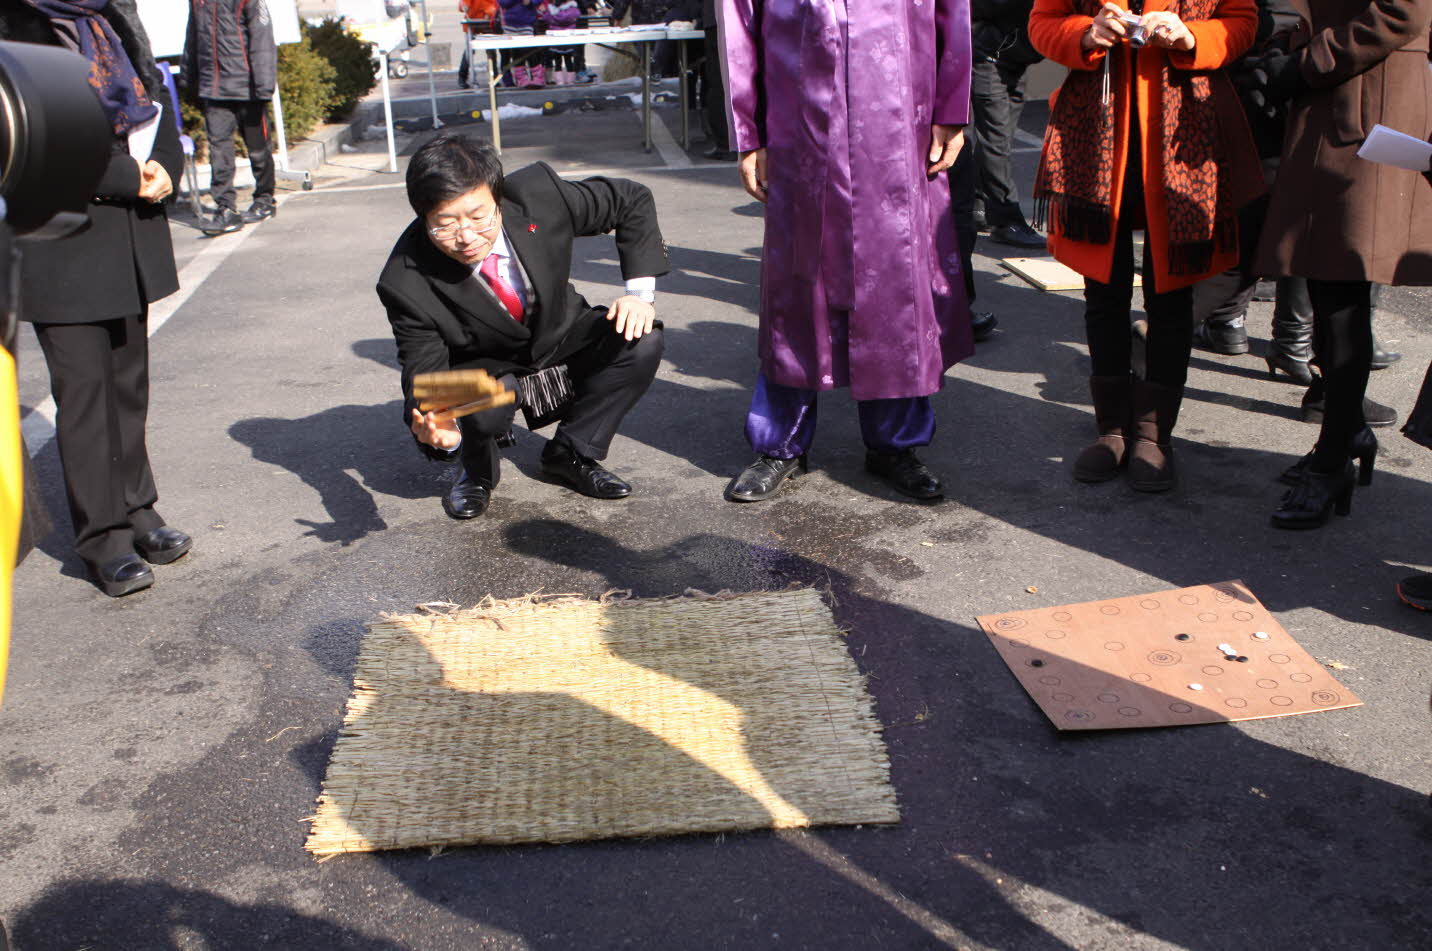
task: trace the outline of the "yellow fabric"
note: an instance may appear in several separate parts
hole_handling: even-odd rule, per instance
[[[3,693],[8,652],[12,602],[11,581],[14,568],[23,508],[22,480],[23,476],[22,443],[20,435],[19,404],[14,360],[9,352],[0,347],[0,477],[0,539],[0,699]]]

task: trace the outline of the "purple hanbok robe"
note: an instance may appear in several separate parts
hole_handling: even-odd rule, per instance
[[[718,0],[719,28],[729,105],[732,148],[742,151],[767,147],[769,179],[762,275],[759,351],[762,371],[771,382],[815,391],[849,386],[858,400],[924,396],[939,390],[945,369],[974,352],[947,176],[926,177],[932,124],[966,125],[969,117],[971,60],[969,0]]]

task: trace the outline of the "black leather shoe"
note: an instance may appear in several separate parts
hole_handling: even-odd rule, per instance
[[[1303,396],[1301,408],[1303,422],[1319,424],[1323,423],[1324,412],[1324,400],[1321,377],[1314,377],[1314,383]],[[1395,409],[1364,397],[1362,406],[1364,419],[1366,426],[1378,428],[1392,426],[1398,421],[1398,414]]]
[[[797,468],[804,472],[809,470],[806,455],[788,459],[783,459],[761,454],[753,463],[748,465],[728,486],[724,497],[730,502],[753,502],[765,500],[775,493],[787,478],[791,477]]]
[[[1373,351],[1370,364],[1370,369],[1375,370],[1385,369],[1402,358],[1402,354],[1398,352],[1386,351],[1379,340],[1374,334],[1373,341]]]
[[[220,208],[213,215],[206,218],[201,225],[201,229],[204,234],[212,236],[236,232],[242,229],[244,225],[244,219],[236,210],[225,208]]]
[[[134,544],[138,553],[151,564],[164,565],[176,561],[188,552],[192,546],[192,538],[183,532],[168,526],[161,527],[136,538]]]
[[[991,232],[991,239],[995,242],[1026,249],[1041,249],[1046,247],[1046,238],[1024,222],[1017,223],[994,227]]]
[[[1350,514],[1355,481],[1353,464],[1349,460],[1339,471],[1322,473],[1309,469],[1305,470],[1299,483],[1286,494],[1279,509],[1273,513],[1271,520],[1274,527],[1297,530],[1318,528],[1325,524],[1334,510],[1340,517]]]
[[[1245,324],[1243,318],[1238,318],[1234,321],[1205,321],[1194,329],[1193,343],[1202,349],[1224,355],[1241,355],[1249,352],[1249,341]]]
[[[541,467],[543,472],[578,492],[592,498],[610,500],[625,498],[631,494],[632,490],[630,485],[592,460],[587,459],[565,446],[557,450],[550,450],[550,442],[549,449],[542,452]]]
[[[943,489],[939,478],[918,458],[913,449],[894,454],[885,454],[867,450],[865,464],[867,471],[881,478],[902,494],[921,500],[935,500],[943,497]]]
[[[242,218],[245,223],[254,223],[271,218],[276,217],[276,204],[270,199],[260,199],[253,202],[247,211],[243,213]]]
[[[993,333],[998,326],[998,320],[994,314],[990,312],[973,311],[971,315],[971,325],[974,342],[983,342]]]
[[[710,160],[726,162],[732,162],[737,160],[739,156],[737,152],[716,146],[713,146],[702,153],[704,157]]]
[[[118,598],[152,586],[155,580],[152,570],[137,554],[126,554],[91,569],[100,587],[107,596]]]
[[[462,470],[442,501],[444,511],[451,518],[461,520],[476,518],[485,512],[490,501],[491,488],[468,478],[466,471]]]

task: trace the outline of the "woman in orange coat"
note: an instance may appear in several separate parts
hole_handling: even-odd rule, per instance
[[[1100,438],[1075,460],[1074,478],[1088,483],[1110,480],[1126,467],[1132,487],[1144,491],[1166,491],[1174,482],[1170,437],[1180,407],[1191,347],[1193,283],[1235,265],[1238,255],[1237,211],[1264,190],[1255,146],[1233,87],[1221,70],[1252,46],[1258,24],[1254,0],[1132,0],[1132,12],[1117,3],[1094,0],[1036,0],[1028,30],[1035,49],[1072,70],[1053,103],[1034,194],[1038,218],[1048,222],[1052,255],[1085,276],[1086,330],[1092,365],[1091,390]],[[1146,378],[1132,378],[1130,316],[1134,273],[1132,231],[1146,231],[1143,267],[1145,311],[1148,317]]]

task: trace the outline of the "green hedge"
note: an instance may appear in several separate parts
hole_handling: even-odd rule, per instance
[[[327,115],[328,121],[338,121],[347,116],[360,100],[376,86],[378,63],[372,58],[370,45],[345,28],[339,19],[327,18],[317,25],[304,24],[304,34],[315,52],[324,57],[335,69],[334,100]]]

